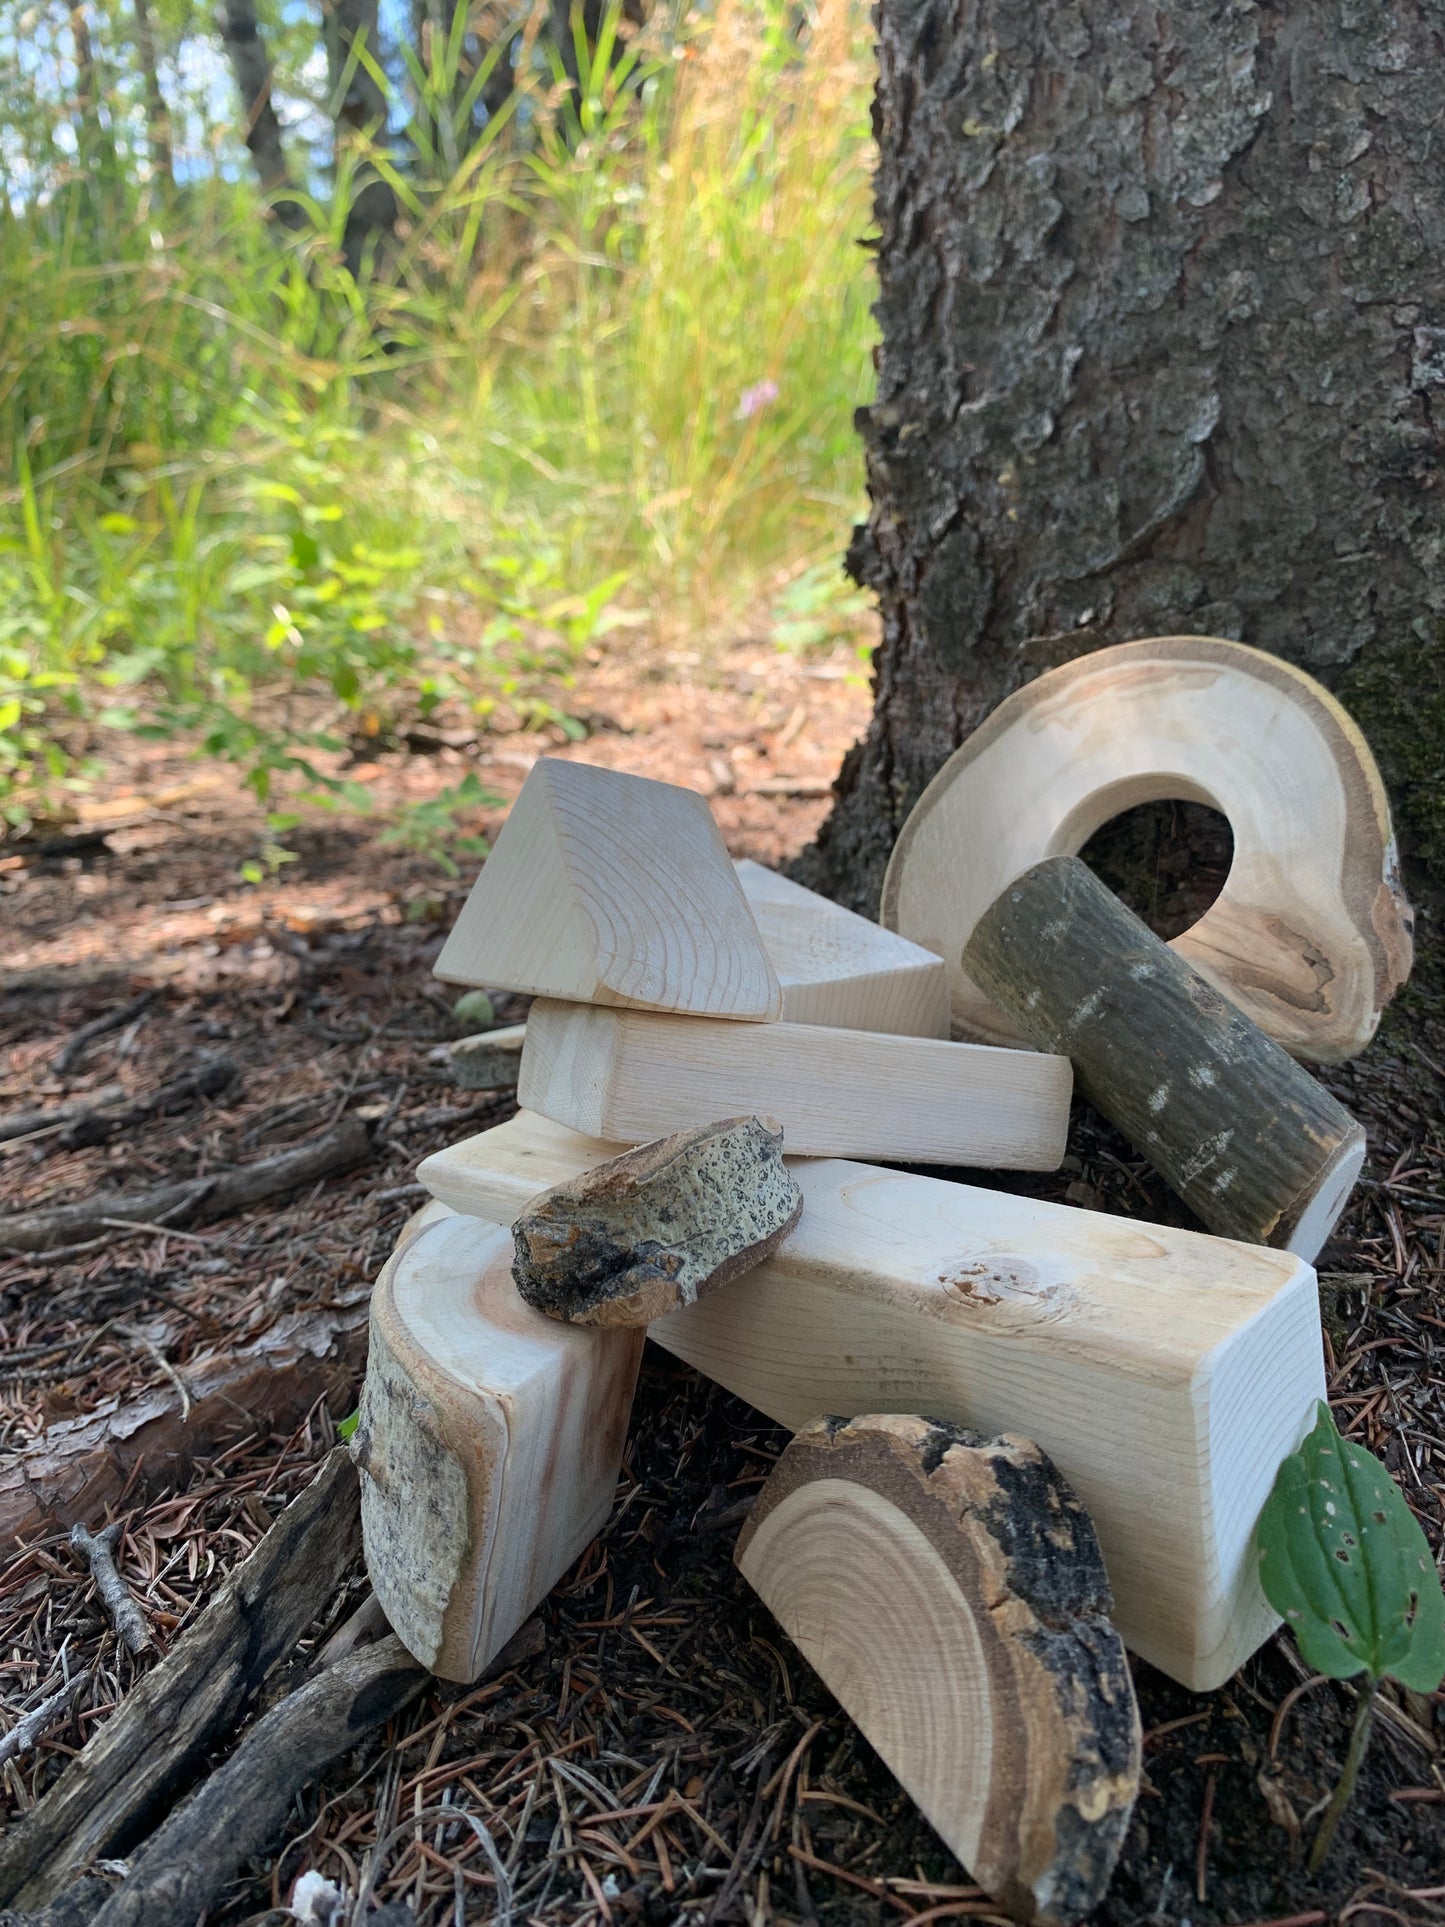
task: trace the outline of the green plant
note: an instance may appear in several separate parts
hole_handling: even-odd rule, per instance
[[[1341,1437],[1324,1402],[1318,1404],[1315,1425],[1296,1452],[1283,1461],[1255,1529],[1260,1575],[1266,1596],[1292,1630],[1306,1663],[1331,1679],[1364,1675],[1344,1767],[1320,1824],[1310,1855],[1311,1872],[1321,1868],[1354,1788],[1368,1741],[1376,1692],[1386,1676],[1424,1694],[1436,1691],[1445,1675],[1445,1595],[1423,1531],[1384,1466],[1364,1448]]]

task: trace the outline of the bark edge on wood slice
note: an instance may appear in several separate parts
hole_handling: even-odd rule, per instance
[[[1013,879],[1044,857],[1077,854],[1097,829],[1137,804],[1170,800],[1204,802],[1229,819],[1234,857],[1220,897],[1172,947],[1293,1055],[1309,1061],[1341,1061],[1362,1049],[1411,967],[1413,917],[1401,883],[1387,795],[1361,731],[1334,697],[1300,669],[1246,645],[1216,638],[1175,636],[1143,640],[1096,651],[1048,672],[1007,698],[940,768],[903,826],[885,874],[880,921],[944,956],[949,967],[954,1030],[990,1042],[1016,1042],[1019,1034],[966,970],[961,957],[978,918]]]
[[[742,1529],[734,1559],[740,1571],[973,1877],[1018,1920],[1061,1927],[1086,1915],[1103,1897],[1123,1842],[1139,1784],[1142,1735],[1124,1645],[1109,1617],[1113,1600],[1089,1515],[1045,1454],[1027,1438],[981,1436],[922,1416],[866,1415],[812,1423],[788,1445]]]
[[[1053,857],[1037,864],[1008,886],[979,919],[963,954],[970,975],[1039,1047],[1070,1055],[1082,1093],[1130,1139],[1203,1223],[1220,1236],[1288,1249],[1311,1263],[1328,1238],[1358,1177],[1366,1149],[1363,1127],[1275,1042],[1156,935],[1076,857]]]
[[[783,1132],[757,1117],[738,1117],[674,1134],[606,1161],[535,1199],[514,1224],[514,1282],[526,1303],[551,1318],[593,1327],[642,1326],[727,1284],[771,1255],[797,1223],[803,1194],[782,1160]]]
[[[530,773],[436,962],[435,975],[449,981],[614,1006],[669,1010],[735,1020],[774,1021],[781,1013],[782,991],[706,800],[691,790],[586,764],[543,758]]]
[[[734,866],[782,987],[782,1021],[878,1032],[946,1038],[949,1032],[948,973],[940,957],[750,859],[738,859]]]
[[[367,1570],[388,1620],[421,1663],[444,1677],[468,1682],[486,1666],[605,1522],[614,1497],[644,1334],[640,1330],[584,1331],[542,1317],[519,1299],[511,1275],[513,1241],[507,1230],[463,1217],[434,1218],[407,1238],[382,1271],[373,1294],[370,1355],[352,1450],[361,1478],[361,1514]]]
[[[1114,1586],[1118,1627],[1130,1648],[1196,1692],[1225,1680],[1279,1623],[1260,1590],[1251,1532],[1279,1464],[1309,1428],[1325,1379],[1315,1272],[1292,1254],[853,1161],[790,1159],[805,1200],[802,1218],[775,1255],[721,1291],[653,1323],[650,1338],[795,1431],[821,1414],[914,1410],[993,1434],[1015,1430],[1039,1441],[1090,1510]],[[418,1175],[453,1209],[510,1225],[538,1192],[614,1155],[616,1148],[526,1114],[425,1160]]]
[[[762,1112],[780,1121],[790,1153],[1033,1170],[1055,1170],[1065,1153],[1073,1077],[1066,1057],[914,1036],[791,1023],[746,1026],[652,1012],[622,1011],[540,999],[532,1006],[518,1087],[519,1104],[585,1134],[620,1143],[640,1143],[729,1115]]]

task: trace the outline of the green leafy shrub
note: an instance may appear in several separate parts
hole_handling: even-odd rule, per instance
[[[1445,1594],[1424,1533],[1384,1466],[1364,1448],[1341,1437],[1324,1402],[1319,1403],[1314,1427],[1296,1452],[1282,1463],[1255,1530],[1261,1582],[1267,1598],[1291,1628],[1305,1662],[1330,1679],[1364,1678],[1346,1762],[1310,1853],[1312,1872],[1323,1863],[1354,1786],[1368,1740],[1376,1690],[1387,1676],[1423,1694],[1435,1691],[1445,1676]]]

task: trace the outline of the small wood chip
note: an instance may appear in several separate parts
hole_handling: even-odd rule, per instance
[[[802,1211],[802,1193],[782,1161],[782,1128],[754,1117],[738,1117],[680,1132],[634,1149],[542,1194],[516,1221],[513,1277],[524,1299],[538,1311],[570,1322],[609,1326],[645,1324],[720,1287],[765,1260],[794,1227]]]

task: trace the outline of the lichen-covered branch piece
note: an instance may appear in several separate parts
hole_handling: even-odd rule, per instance
[[[764,1261],[795,1226],[802,1211],[802,1194],[782,1159],[783,1131],[755,1117],[737,1117],[673,1134],[614,1158],[543,1194],[516,1220],[514,1278],[523,1297],[538,1311],[569,1322],[605,1326],[640,1325],[694,1302]]]

